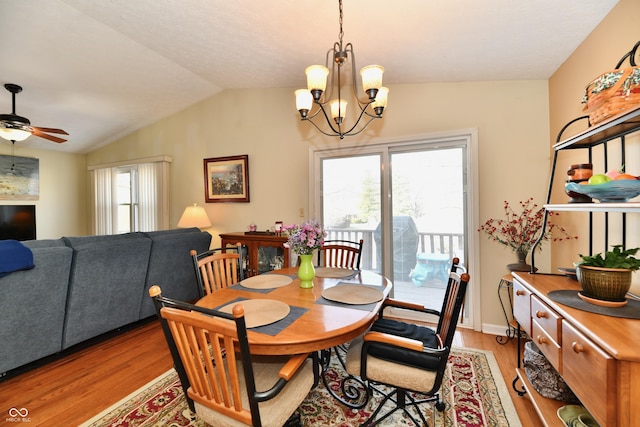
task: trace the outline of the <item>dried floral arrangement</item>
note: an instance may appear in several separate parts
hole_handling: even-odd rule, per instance
[[[508,201],[504,202],[505,219],[488,219],[477,231],[487,233],[489,239],[511,248],[515,252],[522,251],[528,253],[541,235],[544,216],[544,208],[535,204],[532,197],[524,201],[519,201],[521,212],[515,212]],[[555,212],[549,212],[549,218],[546,224],[542,240],[549,240],[556,242],[579,238],[572,235],[563,227],[553,222],[551,217],[559,214]]]

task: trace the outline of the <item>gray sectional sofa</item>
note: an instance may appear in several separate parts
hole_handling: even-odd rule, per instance
[[[11,371],[48,356],[54,355],[88,340],[156,315],[147,290],[153,285],[160,285],[165,296],[187,301],[196,299],[199,295],[192,261],[189,253],[192,248],[201,253],[210,248],[211,234],[192,228],[143,233],[131,233],[118,235],[67,237],[55,240],[37,240],[22,242],[32,251],[35,265],[33,269],[14,272],[0,279],[0,378]]]

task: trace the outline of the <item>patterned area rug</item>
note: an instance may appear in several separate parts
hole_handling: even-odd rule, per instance
[[[444,413],[436,412],[436,427],[472,427],[480,426],[493,427],[497,426],[520,427],[521,425],[492,352],[457,348],[452,351],[449,358],[449,364],[441,392],[442,398],[446,405]],[[172,369],[85,423],[81,427],[109,426],[120,427],[145,426],[184,426],[207,427],[206,423],[199,419],[188,409],[177,374]],[[368,418],[381,398],[377,394],[363,409],[353,410],[340,404],[330,396],[321,381],[318,387],[312,390],[299,408],[304,426],[323,426],[344,427],[357,426]],[[339,389],[338,379],[343,377],[344,373],[338,361],[332,360],[329,385],[335,390]],[[402,425],[415,426],[412,422],[404,418],[399,410],[381,425],[394,426]],[[433,404],[423,405],[426,420],[432,420]]]

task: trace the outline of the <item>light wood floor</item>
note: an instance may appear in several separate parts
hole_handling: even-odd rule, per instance
[[[155,321],[21,375],[0,382],[0,425],[23,426],[74,426],[90,418],[166,371],[173,365],[159,323]],[[495,336],[462,329],[458,333],[454,345],[493,351],[500,367],[523,427],[537,427],[541,425],[533,407],[526,397],[519,397],[511,387],[516,365],[516,340],[512,340],[505,345],[497,344]],[[28,409],[30,422],[18,423],[8,420],[11,407]]]

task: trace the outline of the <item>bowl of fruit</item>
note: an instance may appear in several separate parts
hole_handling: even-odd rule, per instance
[[[640,195],[640,179],[636,176],[618,171],[616,172],[607,172],[607,174],[594,174],[586,181],[574,182],[567,182],[565,186],[567,193],[571,192],[581,194],[592,198],[601,202],[626,202]]]

